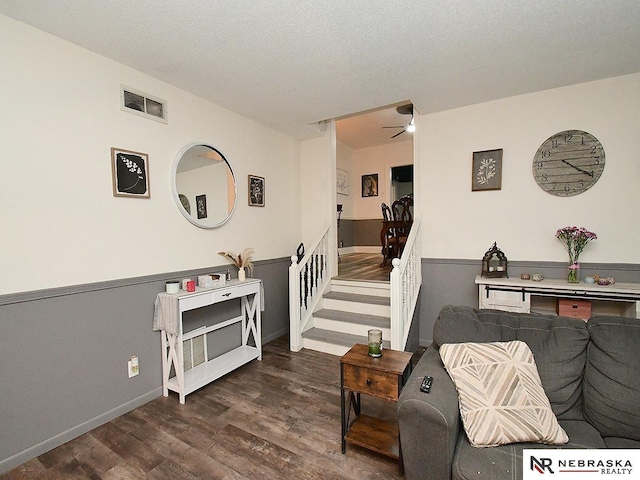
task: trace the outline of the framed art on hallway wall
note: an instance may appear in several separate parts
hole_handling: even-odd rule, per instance
[[[337,194],[349,195],[349,177],[348,172],[340,169],[336,169],[336,190]]]
[[[362,197],[369,197],[378,196],[378,174],[369,174],[362,176]]]

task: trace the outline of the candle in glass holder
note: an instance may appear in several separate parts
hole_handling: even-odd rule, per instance
[[[368,355],[374,357],[380,357],[382,354],[382,330],[373,329],[368,331]]]
[[[167,280],[165,289],[166,293],[172,294],[179,293],[179,282],[177,281],[168,281]]]

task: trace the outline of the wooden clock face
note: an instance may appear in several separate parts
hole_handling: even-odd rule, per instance
[[[584,192],[593,186],[599,179],[604,169],[605,163],[605,152],[600,142],[592,135],[586,132],[578,130],[566,130],[549,137],[538,149],[533,160],[532,169],[535,180],[542,189],[553,195],[563,197],[574,196]]]

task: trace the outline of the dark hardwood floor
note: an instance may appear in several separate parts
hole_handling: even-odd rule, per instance
[[[344,280],[361,280],[366,281],[389,282],[389,276],[392,269],[391,261],[384,267],[379,267],[383,259],[382,254],[357,253],[341,254],[338,266],[338,274],[337,279]]]
[[[400,479],[396,461],[348,444],[346,454],[341,453],[340,416],[339,357],[307,350],[293,353],[288,350],[288,337],[284,336],[265,345],[262,362],[254,361],[188,396],[185,405],[180,405],[176,394],[158,398],[0,476],[1,480],[78,479],[221,479],[230,480],[253,479]],[[387,418],[395,417],[395,404],[363,396],[362,412]]]

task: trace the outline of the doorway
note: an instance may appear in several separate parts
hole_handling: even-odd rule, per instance
[[[341,219],[337,231],[337,239],[340,256],[339,270],[346,272],[349,263],[368,263],[379,271],[383,259],[381,233],[383,216],[382,204],[390,205],[397,199],[414,192],[413,174],[414,152],[413,132],[406,127],[413,117],[405,112],[404,107],[411,104],[404,103],[400,105],[393,105],[335,120],[336,146],[335,154],[336,168],[336,204],[342,205]],[[374,176],[379,180],[377,192],[373,195],[365,194],[362,189],[363,179]],[[350,254],[358,254],[358,258],[349,258]],[[363,272],[360,267],[353,271]]]
[[[413,164],[401,166],[391,167],[390,198],[390,202],[392,203],[402,197],[409,195],[413,195]]]

